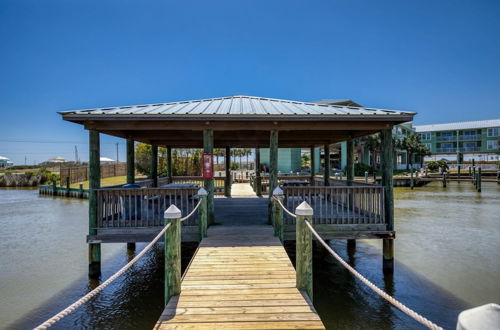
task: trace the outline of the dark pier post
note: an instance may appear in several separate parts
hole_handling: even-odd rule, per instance
[[[393,152],[392,129],[385,129],[381,131],[381,159],[382,181],[382,185],[384,189],[385,196],[384,200],[385,216],[385,222],[387,226],[387,230],[391,231],[394,230],[394,219],[393,196]],[[394,242],[392,238],[385,238],[383,241],[383,272],[392,274],[394,270]]]
[[[500,184],[500,171],[497,171],[497,184]]]
[[[127,184],[131,184],[135,183],[135,158],[134,141],[130,139],[127,139],[126,149],[127,157],[126,155],[127,171]]]
[[[347,184],[348,186],[352,186],[354,181],[354,140],[350,139],[346,141],[346,176]],[[347,242],[348,248],[352,249],[351,250],[355,249],[356,244],[356,240],[354,239],[348,239]],[[351,193],[350,196],[349,201],[350,205],[353,205],[353,198],[352,200],[353,195]]]
[[[268,209],[268,224],[272,224],[272,193],[278,185],[278,131],[273,129],[270,133],[270,151],[269,149],[270,157],[270,165],[268,194],[269,198]]]
[[[131,184],[135,183],[135,158],[134,141],[131,139],[127,139],[126,149],[127,157],[126,155],[127,169],[127,175],[126,182],[127,184]],[[132,254],[134,250],[135,252],[136,246],[135,242],[127,242],[127,249],[129,253],[130,254]]]
[[[330,172],[330,147],[329,143],[325,143],[324,146],[324,186],[329,186]]]
[[[457,176],[458,182],[460,182],[461,176],[461,167],[459,164],[457,167]]]
[[[214,178],[211,179],[206,179],[204,183],[205,189],[208,194],[207,200],[208,220],[208,224],[214,224]],[[203,145],[204,153],[213,154],[213,147],[214,143],[213,136],[214,136],[213,129],[205,129],[203,132]]]
[[[100,143],[99,132],[94,130],[89,130],[89,235],[97,235],[97,192],[96,190],[100,188]],[[90,243],[88,256],[89,258],[89,276],[92,278],[98,278],[101,273],[101,243]]]
[[[312,302],[313,300],[313,290],[312,255],[312,234],[305,222],[306,218],[310,223],[313,215],[313,210],[307,202],[303,202],[295,209],[296,219],[296,288],[306,292]]]
[[[260,157],[260,148],[255,148],[255,179],[256,195],[260,197],[261,195],[262,197],[262,180],[261,176]]]
[[[70,178],[69,174],[66,178],[66,190],[65,194],[67,198],[68,197],[70,196]],[[70,170],[69,173],[71,173]]]
[[[168,181],[169,183],[173,183],[173,177],[172,158],[172,147],[168,146],[167,147],[167,173]]]
[[[477,182],[476,189],[477,187],[477,192],[481,192],[481,183],[482,185],[481,179],[482,181],[481,174],[481,167],[478,168],[477,178]]]
[[[230,165],[231,167],[230,151],[230,147],[226,145],[225,150],[225,173],[224,190],[224,194],[227,198],[231,196],[231,187],[232,181],[231,174],[231,170]]]
[[[315,149],[313,145],[310,149],[310,172],[311,176],[310,181],[310,185],[313,186],[315,185]]]
[[[181,216],[181,212],[175,205],[171,205],[164,213],[165,225],[171,222],[171,226],[166,231],[164,235],[164,254],[165,258],[164,271],[164,291],[165,305],[167,305],[171,297],[180,294],[181,290],[181,224],[180,220]]]
[[[476,178],[477,180],[476,169],[474,165],[472,167],[472,181],[475,187],[477,185],[477,181]]]
[[[410,185],[411,189],[414,189],[414,171],[413,167],[414,166],[410,167]]]
[[[445,171],[444,170],[442,179],[443,187],[444,188],[448,187],[447,186],[447,172]]]
[[[152,181],[152,187],[158,187],[158,146],[156,145],[152,145],[151,152],[151,173],[150,173]]]

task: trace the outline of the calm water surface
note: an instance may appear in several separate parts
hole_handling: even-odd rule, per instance
[[[500,303],[500,186],[483,182],[483,193],[476,193],[470,183],[452,183],[445,190],[436,183],[413,191],[405,188],[396,188],[396,270],[393,278],[383,278],[381,266],[381,242],[377,240],[358,241],[355,253],[346,251],[345,241],[331,241],[333,248],[372,281],[418,312],[446,328],[454,329],[458,312],[466,308],[490,302]],[[12,190],[0,189],[0,324],[0,328],[25,329],[35,326],[74,301],[100,283],[87,279],[87,249],[85,238],[88,229],[87,202],[74,199],[39,197],[36,190]],[[133,268],[103,291],[92,303],[85,305],[57,324],[54,329],[91,328],[151,329],[161,312],[163,295],[163,250],[160,244],[151,253],[147,253]],[[391,306],[354,278],[319,247],[316,247],[314,264],[315,305],[328,328],[347,329],[421,329],[418,324]],[[107,278],[130,259],[124,244],[103,244],[103,279]],[[195,247],[186,244],[183,248],[183,263],[185,267]],[[293,258],[294,246],[287,244],[287,250]]]

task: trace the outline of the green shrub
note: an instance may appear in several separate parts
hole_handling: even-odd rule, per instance
[[[230,168],[232,169],[230,170],[235,170],[239,169],[239,164],[236,162],[231,162]]]
[[[437,161],[430,161],[426,163],[427,169],[432,172],[437,172],[441,167],[441,170],[446,171],[449,169],[447,162],[443,160],[439,160]]]
[[[354,166],[354,175],[357,176],[364,176],[366,171],[367,172],[370,174],[373,174],[374,170],[375,169],[371,166],[363,163],[355,163]],[[344,169],[344,172],[346,172],[346,169]]]

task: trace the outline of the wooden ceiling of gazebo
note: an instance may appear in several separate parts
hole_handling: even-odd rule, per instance
[[[105,134],[161,146],[202,148],[203,144],[203,129],[214,129],[214,147],[269,147],[269,130],[279,130],[279,147],[300,147],[315,146],[338,142],[375,133],[381,130],[390,128],[394,125],[412,120],[415,113],[411,112],[375,109],[358,107],[326,105],[320,104],[245,96],[232,96],[232,97],[170,103],[60,112],[64,120],[82,124],[88,129],[96,130]]]

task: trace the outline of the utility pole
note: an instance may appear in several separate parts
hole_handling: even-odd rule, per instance
[[[120,143],[116,142],[116,163],[119,163],[119,144]]]
[[[27,165],[27,157],[25,154],[25,159],[24,164]]]
[[[78,152],[77,145],[75,145],[75,162],[78,163],[79,161],[78,156]]]

